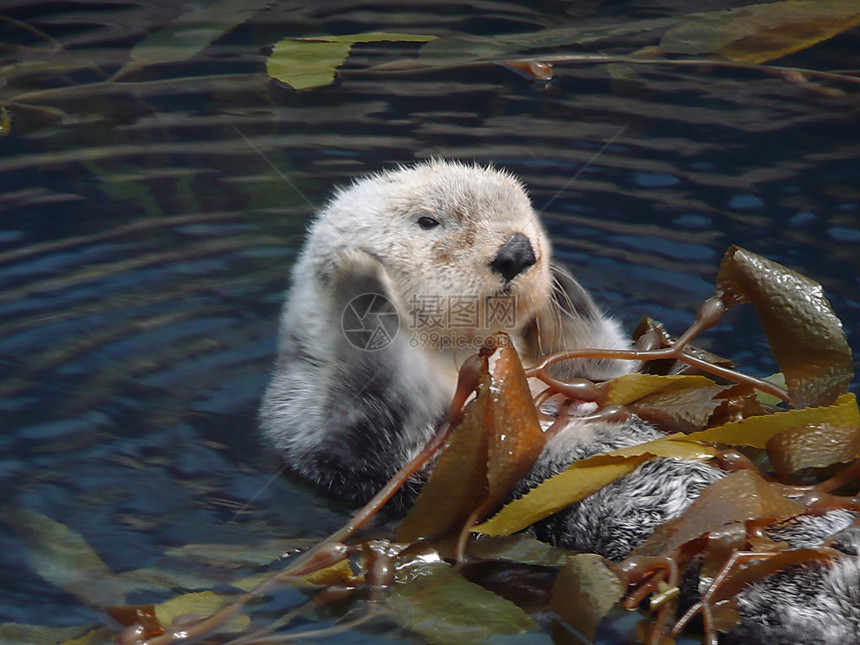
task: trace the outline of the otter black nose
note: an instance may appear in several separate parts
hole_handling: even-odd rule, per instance
[[[498,251],[496,256],[490,264],[491,268],[498,273],[507,281],[511,280],[537,261],[529,239],[521,233],[512,234]]]

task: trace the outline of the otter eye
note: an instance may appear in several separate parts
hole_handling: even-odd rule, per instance
[[[428,230],[436,227],[440,225],[440,222],[430,217],[423,216],[418,218],[417,223],[420,228],[424,230]]]

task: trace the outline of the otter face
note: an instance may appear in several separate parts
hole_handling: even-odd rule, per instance
[[[364,194],[364,205],[372,211],[376,234],[360,241],[371,246],[365,249],[380,259],[405,302],[399,304],[408,312],[411,330],[443,333],[469,339],[499,330],[516,333],[545,305],[551,291],[551,276],[549,268],[550,245],[521,185],[509,175],[495,170],[442,162],[431,162],[425,165],[395,171],[366,180],[357,186]]]

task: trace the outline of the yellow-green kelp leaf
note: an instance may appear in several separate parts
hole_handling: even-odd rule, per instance
[[[197,615],[204,616],[213,614],[234,599],[229,596],[223,596],[211,591],[203,591],[184,594],[154,606],[155,614],[159,622],[166,627],[172,624],[178,616]],[[244,630],[251,624],[248,615],[239,614],[231,617],[224,630],[235,632]]]
[[[760,402],[769,405],[775,406],[781,404],[782,400],[775,396],[761,391],[756,391],[756,399]],[[780,372],[776,373],[764,378],[764,380],[784,389],[786,388],[785,376]]]
[[[757,311],[774,355],[784,375],[792,405],[798,407],[828,405],[846,390],[853,377],[853,365],[850,347],[840,321],[833,311],[820,284],[779,264],[733,245],[723,257],[716,283],[730,305],[750,301]]]
[[[383,42],[425,42],[434,40],[437,36],[379,32],[336,36],[322,36],[306,38],[293,38],[281,40],[275,45],[267,63],[267,72],[270,77],[285,83],[298,90],[328,85],[333,82],[336,69],[344,63],[353,44],[358,43]]]
[[[849,393],[839,397],[833,405],[822,407],[812,407],[785,411],[772,414],[755,416],[687,435],[685,440],[765,448],[772,437],[785,431],[810,426],[830,425],[836,427],[855,427],[860,424],[860,414],[854,394]]]
[[[687,435],[677,433],[643,444],[626,448],[575,462],[564,471],[543,482],[522,497],[509,503],[490,519],[475,527],[474,531],[491,535],[507,535],[523,529],[540,520],[593,493],[632,471],[640,464],[655,456],[699,460],[708,459],[716,455],[716,450],[704,444],[717,443],[765,448],[772,438],[788,430],[812,426],[819,427],[850,428],[860,426],[860,414],[854,394],[844,394],[832,406],[791,410],[768,415],[755,416]],[[841,456],[845,452],[834,452]]]
[[[607,383],[607,396],[606,405],[627,405],[645,397],[661,392],[675,392],[686,389],[712,387],[715,383],[709,378],[699,375],[659,375],[639,373],[632,373],[620,376]]]
[[[717,454],[713,448],[686,440],[685,436],[679,433],[642,444],[595,456],[575,462],[564,471],[543,482],[522,497],[509,503],[490,519],[476,526],[473,531],[490,535],[509,535],[526,527],[591,494],[634,470],[638,465],[654,457],[670,457],[702,461],[713,457]]]

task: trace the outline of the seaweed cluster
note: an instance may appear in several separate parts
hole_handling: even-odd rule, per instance
[[[860,500],[856,497],[860,468],[860,413],[854,396],[846,391],[853,376],[851,354],[840,324],[818,284],[788,269],[735,246],[724,256],[713,296],[703,304],[689,329],[673,340],[658,323],[647,319],[640,325],[634,350],[585,350],[551,355],[534,368],[524,369],[513,347],[500,335],[464,363],[448,416],[434,439],[338,532],[291,560],[283,569],[213,614],[163,626],[150,607],[111,608],[110,615],[126,625],[117,642],[159,645],[214,636],[240,609],[285,583],[313,590],[313,601],[273,623],[225,639],[239,644],[301,640],[303,634],[278,632],[301,612],[346,599],[360,605],[335,631],[416,608],[452,618],[466,584],[517,608],[516,620],[483,597],[480,613],[487,629],[507,633],[544,626],[558,643],[591,641],[603,617],[615,607],[644,608],[640,637],[656,644],[690,629],[697,616],[705,643],[715,643],[738,625],[737,596],[752,583],[803,566],[826,567],[852,556],[833,546],[838,533],[817,546],[794,548],[779,538],[778,526],[841,509],[854,517],[852,531],[860,524]],[[614,482],[650,460],[669,458],[709,463],[727,473],[705,489],[684,513],[661,526],[617,564],[595,553],[576,553],[543,545],[528,535],[529,527]],[[645,443],[583,459],[524,493],[514,493],[554,433],[576,413],[578,422],[639,417],[663,430],[666,435]],[[724,360],[690,346],[692,339],[721,321],[726,308],[745,302],[755,306],[782,375],[764,380],[740,372]],[[414,505],[388,537],[361,538],[359,532],[411,476],[432,463],[432,474]],[[552,367],[558,362],[582,357],[642,361],[643,371],[601,383],[554,378]],[[575,411],[582,401],[597,404],[587,417]],[[429,641],[445,641],[445,637],[423,634]],[[535,395],[528,379],[542,383]],[[422,632],[419,620],[410,629]],[[324,629],[306,635],[325,636]]]

